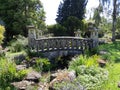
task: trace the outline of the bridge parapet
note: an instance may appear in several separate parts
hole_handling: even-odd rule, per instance
[[[38,52],[45,52],[54,51],[65,50],[69,50],[82,51],[83,54],[84,50],[89,49],[91,49],[93,45],[93,40],[91,39],[84,39],[86,38],[82,39],[78,37],[50,37],[48,38],[33,39],[32,43],[33,42],[31,46],[31,48],[37,51]]]

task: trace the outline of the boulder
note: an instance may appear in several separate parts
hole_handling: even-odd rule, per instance
[[[50,85],[51,88],[55,83],[59,83],[63,81],[68,81],[69,82],[73,81],[76,77],[76,75],[75,71],[71,71],[63,70],[64,71],[60,71],[54,74],[52,74],[53,81],[51,78],[51,81],[49,85]]]
[[[49,85],[46,83],[38,83],[38,90],[49,90]]]
[[[26,90],[26,88],[30,85],[34,84],[34,82],[30,82],[30,81],[23,80],[23,81],[11,83],[17,90]]]
[[[106,61],[101,59],[97,61],[99,62],[98,63],[100,67],[105,67],[106,65]]]
[[[25,65],[17,65],[16,67],[17,71],[23,70],[26,69],[27,66]]]
[[[32,72],[29,72],[25,78],[25,80],[32,81],[36,83],[38,83],[40,78],[41,78],[41,74],[35,71],[30,71]]]

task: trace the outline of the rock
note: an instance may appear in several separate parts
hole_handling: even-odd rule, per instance
[[[100,53],[98,54],[103,55],[108,54],[108,52],[104,50],[102,50],[98,52]]]
[[[31,71],[33,72],[29,72],[26,77],[25,80],[32,81],[36,83],[38,83],[40,78],[41,78],[41,74],[35,71]]]
[[[72,81],[76,78],[76,72],[73,70],[68,73],[68,76],[71,82]]]
[[[106,61],[104,60],[98,60],[98,63],[100,67],[102,67],[106,66]]]
[[[26,69],[26,65],[17,65],[16,67],[17,71],[23,70]]]
[[[49,90],[49,87],[47,83],[39,83],[38,86],[38,90]]]
[[[34,84],[34,82],[31,82],[24,80],[23,81],[11,83],[16,89],[17,87],[17,90],[26,90],[26,88],[30,85]]]
[[[52,80],[51,81],[49,85],[50,85],[51,88],[55,83],[59,83],[63,81],[68,81],[69,82],[73,81],[76,77],[75,71],[70,71],[70,72],[66,70],[62,70],[64,71],[60,71],[54,74],[52,75],[54,75],[54,79]]]
[[[120,88],[120,82],[118,82],[118,88]]]
[[[120,82],[118,82],[118,88],[120,88]]]

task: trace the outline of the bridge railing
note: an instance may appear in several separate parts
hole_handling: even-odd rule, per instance
[[[31,40],[32,44],[30,45],[32,49],[36,50],[38,52],[45,52],[49,51],[64,50],[75,50],[84,52],[84,50],[89,49],[90,50],[93,46],[93,40],[91,39],[85,39],[87,38],[82,39],[78,37],[51,37],[47,38],[33,39]]]

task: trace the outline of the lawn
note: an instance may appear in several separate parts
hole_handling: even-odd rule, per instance
[[[118,41],[114,43],[111,43],[99,46],[99,50],[102,50],[107,52],[107,54],[101,55],[101,57],[109,62],[110,62],[107,66],[106,68],[109,72],[109,79],[103,84],[102,88],[99,89],[102,90],[120,90],[120,88],[118,88],[118,82],[120,82],[120,41]]]

